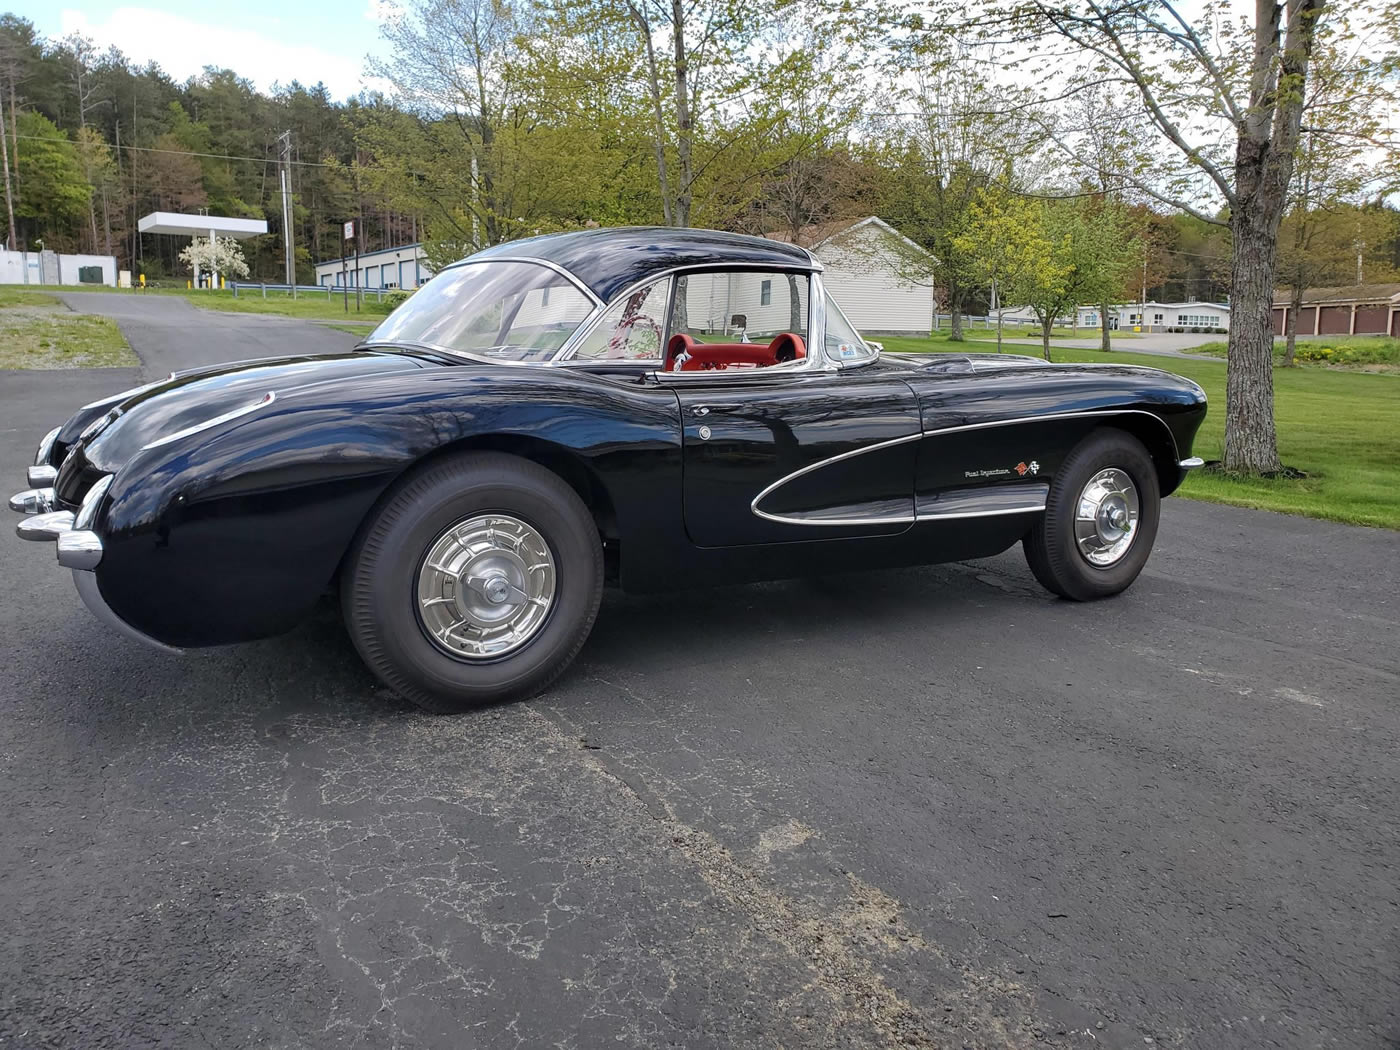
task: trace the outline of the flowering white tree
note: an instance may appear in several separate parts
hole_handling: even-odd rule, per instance
[[[195,238],[189,246],[180,251],[179,260],[197,273],[202,272],[217,273],[232,277],[247,278],[249,270],[240,246],[233,238],[214,237],[205,239]]]

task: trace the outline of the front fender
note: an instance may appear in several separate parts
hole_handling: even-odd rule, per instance
[[[289,392],[261,411],[177,443],[143,450],[121,467],[112,484],[99,521],[106,549],[97,573],[103,597],[121,619],[160,641],[182,646],[211,645],[267,636],[294,625],[326,590],[362,521],[396,480],[426,456],[489,436],[544,442],[568,451],[594,474],[615,509],[623,539],[672,525],[680,531],[680,435],[678,403],[671,391],[611,381],[565,369],[462,367],[365,378]]]

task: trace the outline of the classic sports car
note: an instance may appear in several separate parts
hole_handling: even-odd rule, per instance
[[[565,669],[589,635],[606,581],[641,591],[993,556],[1020,541],[1035,575],[1053,593],[1081,601],[1120,593],[1143,569],[1158,529],[1159,503],[1195,465],[1190,446],[1207,408],[1198,385],[1160,370],[1122,365],[1052,365],[1034,358],[992,354],[890,354],[859,335],[823,286],[821,264],[802,248],[765,239],[699,230],[602,228],[498,244],[440,272],[350,353],[250,361],[186,371],[85,406],[41,441],[26,491],[10,499],[22,538],[52,541],[91,611],[123,633],[168,648],[239,642],[287,630],[328,590],[338,589],[347,629],[364,660],[384,682],[422,707],[445,712],[539,692]]]

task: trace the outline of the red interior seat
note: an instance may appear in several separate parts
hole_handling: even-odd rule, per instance
[[[731,367],[765,367],[805,357],[805,344],[801,337],[792,333],[782,333],[766,345],[753,343],[700,343],[686,333],[678,333],[669,340],[663,366],[668,371],[722,370]]]

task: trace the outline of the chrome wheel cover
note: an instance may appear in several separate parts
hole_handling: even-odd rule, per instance
[[[556,572],[554,557],[542,535],[531,525],[505,514],[485,514],[462,520],[443,531],[428,549],[419,568],[416,593],[420,621],[428,637],[439,648],[459,659],[484,660],[497,658],[523,647],[543,628],[555,600]]]
[[[1080,553],[1091,565],[1102,568],[1110,567],[1122,559],[1133,545],[1138,527],[1140,508],[1138,491],[1130,476],[1121,468],[1109,467],[1097,472],[1084,487],[1078,498],[1075,522],[1075,538]]]

